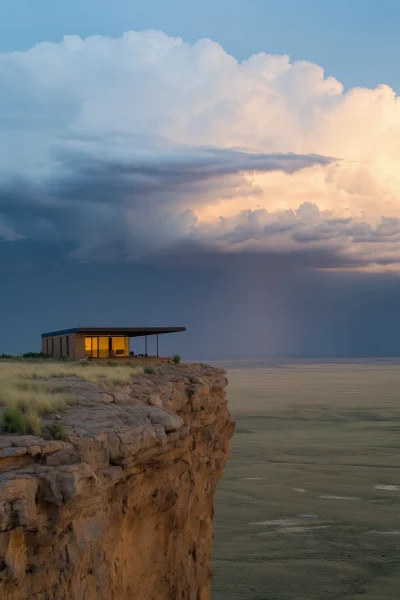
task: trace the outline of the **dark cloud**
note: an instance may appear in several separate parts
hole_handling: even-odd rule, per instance
[[[360,261],[340,252],[340,249],[329,247],[314,248],[305,246],[296,252],[271,250],[255,251],[251,249],[238,252],[226,252],[218,251],[212,246],[192,241],[184,241],[164,251],[151,253],[141,259],[142,264],[162,266],[168,264],[178,267],[211,268],[218,268],[231,270],[254,269],[264,272],[275,270],[282,270],[282,272],[291,273],[297,270],[312,269],[348,269],[360,266]]]
[[[313,155],[254,154],[239,150],[177,145],[155,138],[121,136],[112,139],[114,146],[110,149],[103,138],[81,138],[65,140],[54,154],[51,174],[41,180],[19,178],[7,179],[0,185],[0,237],[3,241],[3,265],[17,253],[19,264],[27,247],[33,256],[36,251],[45,261],[56,255],[62,260],[111,263],[126,262],[159,263],[167,260],[188,265],[240,263],[256,259],[266,265],[272,262],[285,268],[348,269],[371,264],[382,265],[396,264],[399,260],[400,236],[400,223],[398,219],[385,217],[375,226],[353,218],[336,218],[329,212],[321,211],[315,203],[304,202],[295,210],[269,212],[265,209],[243,210],[231,217],[221,217],[216,222],[208,224],[198,219],[198,212],[223,197],[232,199],[245,194],[257,194],[258,190],[245,175],[251,172],[265,173],[277,170],[288,173],[314,165],[328,165],[332,159]],[[21,252],[10,251],[13,244],[21,245]],[[368,249],[374,244],[373,255]]]
[[[58,151],[57,156],[68,169],[67,175],[60,179],[50,180],[49,185],[52,193],[58,198],[83,198],[87,200],[110,202],[116,194],[116,200],[135,205],[139,200],[146,201],[154,195],[162,206],[169,201],[177,204],[180,198],[204,193],[203,202],[207,201],[207,194],[215,188],[223,193],[225,187],[230,193],[236,188],[238,180],[242,186],[249,185],[241,179],[228,179],[247,173],[264,173],[274,171],[291,173],[316,165],[327,165],[332,162],[332,158],[317,155],[251,153],[240,150],[205,147],[196,147],[154,142],[153,146],[131,146],[136,143],[136,138],[131,138],[129,147],[123,146],[118,150],[126,156],[121,156],[118,160],[76,151]]]
[[[63,243],[72,247],[71,256],[85,260],[130,260],[147,252],[173,245],[188,237],[198,238],[196,209],[223,196],[229,198],[258,191],[244,175],[251,172],[263,173],[278,170],[289,173],[314,165],[327,165],[333,159],[314,155],[276,154],[255,154],[239,150],[183,146],[153,139],[123,137],[115,140],[113,149],[101,139],[86,139],[68,140],[54,153],[51,174],[39,181],[22,177],[4,180],[0,187],[0,216],[4,221],[0,234],[3,239],[10,241],[22,238],[51,245]]]

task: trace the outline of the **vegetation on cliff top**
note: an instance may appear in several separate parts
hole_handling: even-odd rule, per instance
[[[79,400],[59,381],[69,378],[73,378],[114,389],[131,382],[134,376],[156,373],[154,369],[128,363],[123,364],[109,363],[103,365],[88,362],[76,363],[65,361],[6,361],[0,363],[0,406],[3,406],[0,428],[4,431],[12,433],[32,433],[36,435],[42,435],[42,417],[48,414],[62,411]]]

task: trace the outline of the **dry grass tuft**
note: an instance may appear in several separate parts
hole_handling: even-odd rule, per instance
[[[92,366],[90,363],[88,367],[79,368],[79,366],[74,368],[74,374],[86,381],[97,384],[102,384],[112,388],[115,388],[121,385],[131,383],[134,376],[144,375],[144,368],[141,366],[131,366],[127,365],[115,366],[112,367],[93,364]]]
[[[10,362],[0,362],[0,404],[6,407],[3,413],[2,426],[3,430],[18,433],[33,433],[40,436],[42,432],[42,416],[51,413],[63,411],[70,405],[76,403],[77,399],[67,391],[67,386],[61,382],[57,384],[54,380],[74,377],[95,384],[115,388],[132,382],[133,376],[144,375],[144,367],[130,364],[114,366],[85,363],[76,363]]]

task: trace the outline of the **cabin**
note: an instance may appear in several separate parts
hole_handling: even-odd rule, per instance
[[[99,360],[103,359],[148,360],[155,362],[169,362],[172,358],[159,356],[159,336],[167,334],[187,331],[185,327],[141,327],[137,328],[125,327],[110,328],[106,327],[95,328],[89,327],[80,327],[71,329],[42,333],[42,344],[41,349],[43,353],[55,357],[65,357],[71,360],[94,359]],[[148,352],[148,336],[155,336],[156,353],[151,356]],[[144,351],[138,354],[133,340],[140,337],[144,338]]]

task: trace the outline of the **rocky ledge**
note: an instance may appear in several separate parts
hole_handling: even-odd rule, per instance
[[[65,441],[13,435],[0,436],[0,598],[6,600],[204,600],[210,599],[213,501],[216,486],[229,454],[229,442],[234,432],[234,423],[228,412],[225,388],[227,381],[224,372],[204,365],[169,365],[157,369],[157,375],[138,376],[117,391],[71,378],[63,382],[79,397],[79,402],[63,413],[47,418],[47,424],[59,423],[65,432]]]

